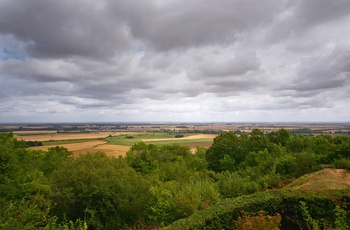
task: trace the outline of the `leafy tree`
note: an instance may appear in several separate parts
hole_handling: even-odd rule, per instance
[[[243,161],[245,157],[242,149],[240,140],[235,133],[230,131],[228,132],[222,133],[215,138],[213,143],[211,147],[207,150],[206,155],[206,159],[208,163],[208,168],[215,171],[219,171],[232,170],[232,164],[225,164],[229,161],[238,164]]]
[[[266,135],[264,135],[263,131],[259,129],[253,129],[249,134],[249,139],[248,146],[247,146],[249,151],[253,151],[258,152],[256,151],[261,151],[268,148],[269,146],[269,140]]]
[[[149,187],[148,183],[121,159],[111,158],[102,153],[85,154],[72,161],[67,162],[54,173],[53,182],[53,190],[55,195],[53,198],[56,203],[54,213],[60,216],[65,213],[70,220],[80,219],[85,219],[88,225],[98,229],[118,229],[133,225],[139,220],[146,218],[146,208],[149,196]]]
[[[290,132],[290,131],[287,130],[282,128],[277,131],[274,131],[268,134],[268,138],[270,142],[281,145],[281,146],[285,146],[292,136]]]
[[[150,172],[158,169],[159,165],[159,150],[157,146],[152,144],[147,145],[143,142],[141,142],[133,145],[130,149],[126,154],[126,158],[129,165],[137,171],[146,174]]]
[[[297,169],[297,165],[295,157],[294,157],[291,155],[286,155],[276,160],[275,165],[275,173],[285,176],[289,178],[293,177]]]
[[[49,148],[44,157],[43,161],[43,171],[45,174],[49,174],[61,167],[64,162],[67,161],[71,160],[73,155],[71,151],[70,151],[66,148],[58,146],[54,147]]]
[[[310,144],[311,140],[311,137],[305,136],[298,134],[300,135],[295,135],[293,136],[287,141],[286,146],[288,152],[299,153],[307,149]]]
[[[150,209],[150,213],[148,217],[151,223],[157,224],[158,225],[163,226],[170,223],[174,220],[174,217],[169,214],[171,214],[172,202],[173,198],[170,191],[167,190],[158,186],[151,186],[149,190],[151,194],[151,198],[148,205],[149,205]]]
[[[303,151],[303,152],[296,154],[295,153],[296,163],[296,167],[295,176],[298,177],[302,176],[302,175],[316,171],[318,168],[317,161],[317,157],[313,152],[309,151]]]

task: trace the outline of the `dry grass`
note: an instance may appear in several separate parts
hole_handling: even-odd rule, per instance
[[[148,142],[161,141],[178,140],[188,140],[205,139],[213,139],[218,135],[214,134],[200,134],[196,135],[193,135],[181,138],[168,138],[152,139],[147,139],[141,140],[144,142]]]
[[[346,170],[342,169],[323,169],[323,170],[306,175],[299,178],[292,183],[282,189],[293,189],[307,191],[317,191],[331,189],[345,189],[350,188],[350,172]]]

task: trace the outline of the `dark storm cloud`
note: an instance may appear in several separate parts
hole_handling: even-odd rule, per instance
[[[171,114],[177,114],[176,118],[205,120],[212,119],[223,120],[251,118],[273,117],[269,111],[282,111],[297,116],[297,120],[304,117],[313,118],[318,109],[326,110],[328,117],[334,116],[343,121],[349,115],[350,69],[350,3],[346,0],[322,1],[226,0],[215,2],[207,0],[179,1],[94,0],[60,1],[28,0],[2,0],[0,4],[0,94],[2,101],[0,108],[0,120],[17,114],[24,117],[50,114],[64,120],[73,117],[77,119],[109,119],[137,117],[144,119],[174,119]]]
[[[236,1],[224,0],[219,3],[211,1],[202,1],[198,0],[192,1],[171,1],[167,3],[159,1],[147,2],[133,1],[124,2],[120,1],[113,2],[114,7],[113,10],[118,14],[122,14],[130,29],[131,34],[136,38],[141,40],[153,48],[160,50],[166,50],[178,48],[183,48],[204,46],[213,44],[228,45],[234,43],[241,34],[260,26],[267,25],[283,5],[283,2],[277,2],[269,0],[264,2],[256,0],[250,1],[244,1],[240,0]]]
[[[132,45],[129,39],[128,30],[117,17],[109,17],[106,13],[104,2],[100,1],[71,1],[67,0],[57,1],[27,0],[11,1],[13,0],[5,0],[1,2],[0,13],[0,32],[4,34],[12,34],[26,44],[28,53],[34,57],[65,57],[70,55],[74,55],[98,57],[103,57],[112,55],[119,50],[124,50]]]

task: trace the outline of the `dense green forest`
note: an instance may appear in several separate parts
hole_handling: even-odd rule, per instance
[[[289,183],[294,179],[321,169],[325,164],[337,168],[350,169],[350,138],[345,136],[335,136],[321,135],[315,136],[293,135],[287,130],[283,129],[266,134],[257,128],[246,134],[237,135],[233,132],[224,132],[217,136],[209,149],[200,148],[193,154],[188,146],[168,145],[159,146],[141,142],[132,146],[125,157],[116,158],[107,156],[102,153],[91,153],[74,157],[66,148],[54,147],[47,151],[29,150],[27,144],[14,138],[13,133],[0,133],[0,229],[152,229],[165,227],[177,229],[185,228],[180,223],[182,219],[191,216],[199,221],[200,216],[209,215],[205,210],[211,210],[211,215],[218,215],[216,209],[223,206],[233,214],[227,218],[226,226],[221,223],[220,228],[242,229],[243,222],[257,218],[263,219],[268,217],[287,226],[288,222],[296,222],[301,226],[311,229],[313,212],[318,213],[308,205],[309,198],[317,201],[317,193],[307,197],[301,193],[289,195],[285,192],[281,195],[273,192]],[[290,200],[301,196],[300,209],[304,215],[290,221],[285,218],[288,212],[288,204],[272,210],[268,204],[277,204],[276,198],[283,196]],[[345,219],[348,214],[346,207],[328,205],[326,209],[335,211],[326,216],[329,226],[339,229],[346,229],[350,223]],[[265,210],[270,215],[259,213],[255,217],[240,211],[253,211]],[[350,196],[345,196],[346,192],[337,194],[346,199],[349,205]],[[325,228],[325,219],[318,221]]]

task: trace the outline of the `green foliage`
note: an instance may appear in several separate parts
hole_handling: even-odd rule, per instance
[[[344,230],[349,229],[349,221],[347,217],[347,212],[338,205],[337,205],[335,209],[334,210],[336,218],[336,219],[334,223],[335,225],[335,229],[340,230]]]
[[[279,131],[274,131],[268,134],[268,138],[271,143],[280,144],[278,145],[284,146],[286,145],[289,140],[290,140],[292,136],[290,132],[290,131],[287,130],[282,128],[283,129],[277,130]]]
[[[275,163],[275,172],[278,174],[286,176],[290,178],[294,175],[297,169],[297,165],[295,157],[294,157],[291,155],[286,155],[282,157],[277,159]]]
[[[307,229],[311,230],[326,229],[346,230],[349,229],[348,223],[347,212],[338,205],[337,205],[333,211],[333,212],[335,219],[334,223],[332,226],[331,222],[328,222],[323,219],[318,220],[314,219],[310,213],[306,204],[306,202],[302,201],[300,201],[300,207],[302,214],[302,216],[306,224]]]
[[[61,222],[54,216],[50,216],[51,202],[46,199],[40,195],[36,195],[29,198],[16,201],[8,201],[0,200],[0,228],[6,230],[38,229],[73,230],[86,230],[87,228],[83,221],[77,219],[75,222],[66,220]]]
[[[231,198],[240,196],[253,193],[258,191],[262,189],[261,188],[256,182],[247,180],[238,175],[239,174],[235,172],[233,173],[227,171],[223,172],[221,177],[219,181],[218,182],[219,191],[223,197],[227,198]]]
[[[308,173],[310,173],[315,171],[318,169],[317,158],[317,157],[313,152],[309,151],[304,151],[295,155],[296,165],[295,177],[299,177]]]
[[[175,211],[178,218],[187,217],[192,214],[199,210],[207,208],[219,200],[220,196],[219,192],[215,188],[213,182],[205,179],[194,179],[182,185],[180,189],[174,194],[174,199]]]
[[[56,205],[54,211],[59,216],[64,212],[69,219],[85,219],[87,223],[97,229],[111,229],[124,228],[125,226],[134,224],[136,221],[145,217],[145,211],[144,207],[147,205],[149,196],[149,184],[137,174],[132,168],[128,167],[122,159],[112,159],[101,153],[82,155],[74,161],[68,162],[55,172],[53,179],[53,190],[56,195],[54,198]]]
[[[209,208],[195,213],[189,218],[178,220],[165,229],[234,229],[231,222],[238,219],[242,211],[250,213],[265,210],[267,215],[273,215],[278,212],[282,218],[281,229],[307,229],[308,222],[310,227],[315,226],[322,228],[327,228],[333,223],[337,226],[347,226],[347,222],[349,210],[350,194],[348,190],[334,192],[316,193],[309,192],[273,190],[265,192],[257,193],[247,196],[242,196],[232,199],[226,199],[214,205]],[[305,210],[300,206],[300,202],[305,202],[309,216],[307,218]],[[337,210],[336,204],[340,204],[344,207],[346,207],[345,212]],[[303,214],[306,219],[303,219]]]
[[[318,220],[314,220],[311,216],[308,210],[305,202],[304,201],[300,201],[300,208],[302,212],[303,219],[304,219],[306,223],[307,229],[312,230],[319,230],[319,222]]]
[[[339,169],[343,169],[350,170],[350,159],[345,158],[341,158],[339,159],[334,161],[333,163],[335,167]]]
[[[225,164],[228,160],[237,164],[244,160],[244,155],[241,148],[241,143],[239,137],[233,132],[226,132],[219,135],[215,138],[212,146],[207,150],[206,155],[206,161],[207,159],[209,169],[216,171],[221,171],[230,170],[232,164]],[[226,155],[226,161],[224,159]]]
[[[173,221],[173,217],[169,215],[171,211],[171,209],[172,203],[171,205],[172,197],[171,192],[163,188],[156,186],[151,186],[149,190],[152,197],[149,202],[150,213],[148,217],[151,223],[156,224],[160,226],[165,226],[163,225],[168,224],[172,221]]]
[[[102,153],[94,153],[73,157],[71,152],[61,147],[51,148],[47,151],[29,150],[24,142],[16,140],[12,134],[0,133],[0,228],[9,229],[16,229],[15,223],[21,228],[34,229],[133,229],[160,228],[186,216],[190,218],[175,222],[169,229],[235,229],[233,222],[241,217],[244,223],[252,223],[257,220],[264,222],[266,217],[279,213],[282,217],[282,227],[292,229],[309,227],[346,229],[349,224],[348,219],[350,196],[348,191],[318,193],[291,191],[290,190],[258,192],[263,190],[281,188],[287,181],[318,169],[320,164],[332,164],[339,168],[350,169],[350,138],[321,135],[316,137],[298,135],[292,136],[288,130],[278,130],[266,135],[260,129],[254,129],[251,133],[238,136],[232,132],[225,132],[220,134],[209,149],[198,147],[193,154],[190,148],[176,144],[160,146],[139,142],[142,138],[153,139],[160,138],[156,134],[146,133],[141,136],[132,135],[132,139],[110,136],[107,140],[135,143],[124,158],[111,158]],[[240,216],[242,210],[249,213],[265,210],[266,214]],[[300,201],[305,202],[304,208],[300,206]],[[169,137],[176,135],[171,133]]]
[[[2,201],[0,211],[0,223],[1,229],[33,229],[43,227],[48,224],[47,216],[49,212],[50,203],[48,202],[40,196],[35,196],[28,200],[23,199],[18,201]]]

